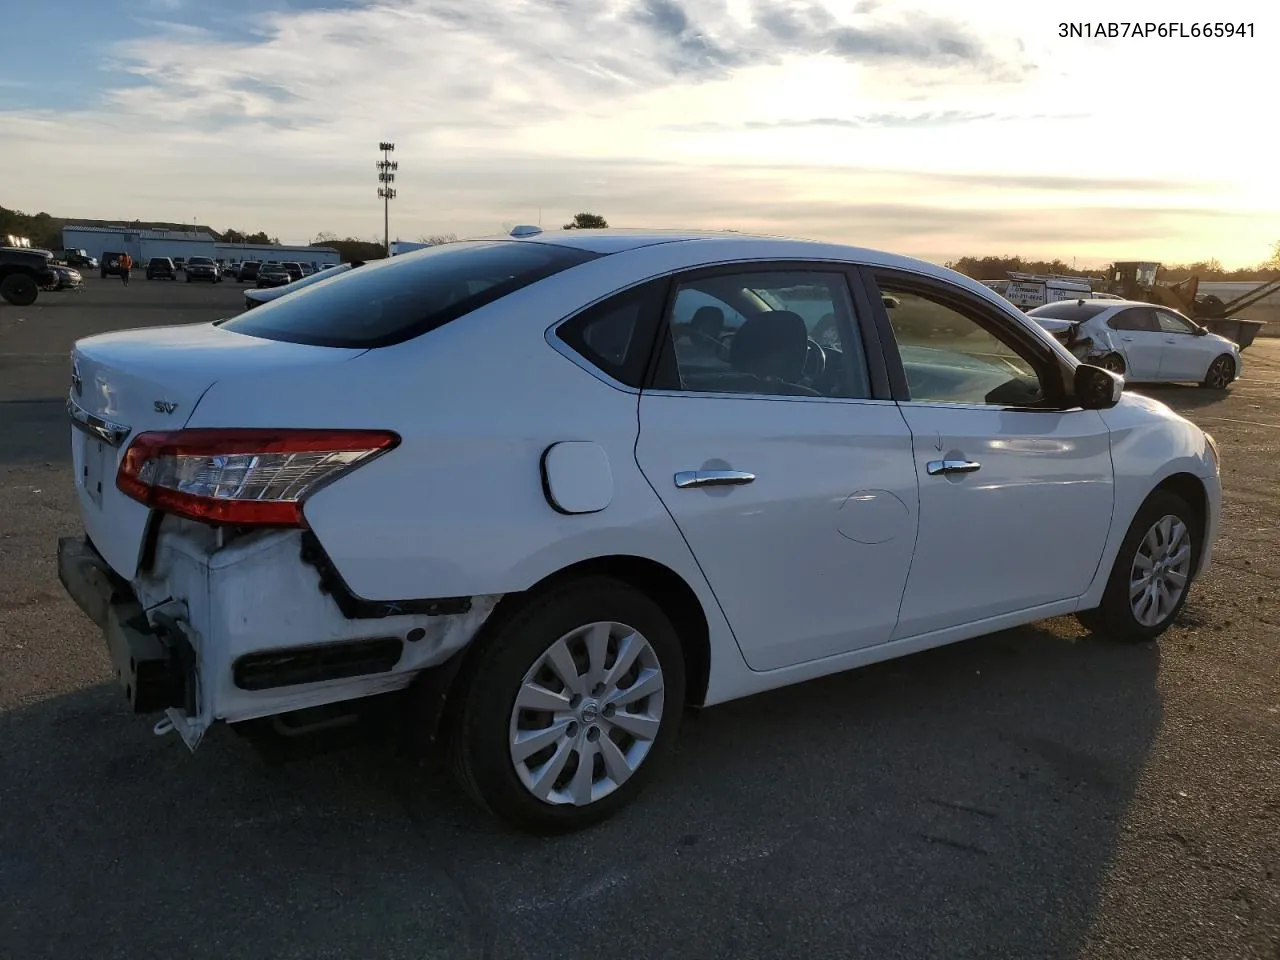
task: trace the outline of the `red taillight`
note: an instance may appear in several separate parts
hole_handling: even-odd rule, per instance
[[[296,527],[304,525],[301,506],[304,496],[399,443],[399,436],[387,431],[334,430],[212,429],[141,433],[132,441],[122,460],[116,480],[117,488],[131,498],[165,512],[213,524]]]

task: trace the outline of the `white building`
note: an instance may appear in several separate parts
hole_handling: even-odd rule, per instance
[[[317,267],[342,262],[338,251],[329,247],[222,243],[206,232],[132,229],[126,226],[101,227],[71,225],[63,229],[63,249],[84,249],[87,254],[101,260],[104,253],[129,253],[140,268],[152,257],[164,257],[188,259],[193,256],[203,256],[228,263],[236,263],[248,260],[296,261]]]

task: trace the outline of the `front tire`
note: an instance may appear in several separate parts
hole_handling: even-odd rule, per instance
[[[20,307],[29,306],[35,302],[39,293],[39,286],[35,279],[25,274],[11,274],[0,281],[0,298],[12,305]]]
[[[1153,493],[1138,511],[1117,555],[1101,604],[1097,609],[1078,613],[1077,618],[1087,629],[1122,641],[1143,642],[1157,639],[1176,620],[1186,602],[1194,573],[1201,555],[1201,524],[1185,500],[1170,492],[1161,490]]]
[[[565,833],[603,821],[634,799],[669,751],[677,734],[685,697],[685,664],[676,629],[653,599],[611,578],[597,577],[556,588],[502,621],[480,641],[459,681],[448,723],[450,750],[459,783],[480,805],[514,827],[535,834]]]
[[[1225,390],[1235,378],[1235,361],[1229,356],[1223,355],[1216,358],[1209,367],[1202,384],[1205,389]]]

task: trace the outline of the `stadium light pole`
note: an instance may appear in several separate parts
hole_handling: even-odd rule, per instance
[[[384,200],[384,241],[387,257],[391,257],[391,245],[389,237],[389,202],[396,197],[396,191],[393,187],[395,180],[395,172],[398,168],[398,162],[390,160],[390,155],[395,149],[395,143],[383,141],[378,146],[383,155],[383,159],[377,162],[379,187],[378,196]]]

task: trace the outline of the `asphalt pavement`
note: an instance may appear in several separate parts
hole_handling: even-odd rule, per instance
[[[1280,607],[1273,566],[1279,499],[1273,470],[1280,438],[1280,341],[1262,340],[1246,351],[1246,376],[1223,397],[1189,387],[1148,390],[1211,431],[1223,446],[1226,522],[1209,577],[1197,584],[1181,620],[1158,645],[1121,646],[1091,637],[1070,619],[1054,620],[715,708],[688,719],[676,759],[635,805],[599,829],[549,841],[514,835],[472,808],[440,771],[374,741],[272,766],[230,731],[216,730],[192,756],[177,737],[154,737],[150,719],[131,716],[112,682],[101,637],[64,595],[54,571],[56,537],[77,533],[63,404],[73,339],[109,329],[215,319],[239,310],[243,287],[89,279],[80,294],[43,295],[30,309],[0,304],[0,958],[43,958],[530,958],[1019,958],[1280,958]],[[1028,526],[1027,563],[1044,549]]]

